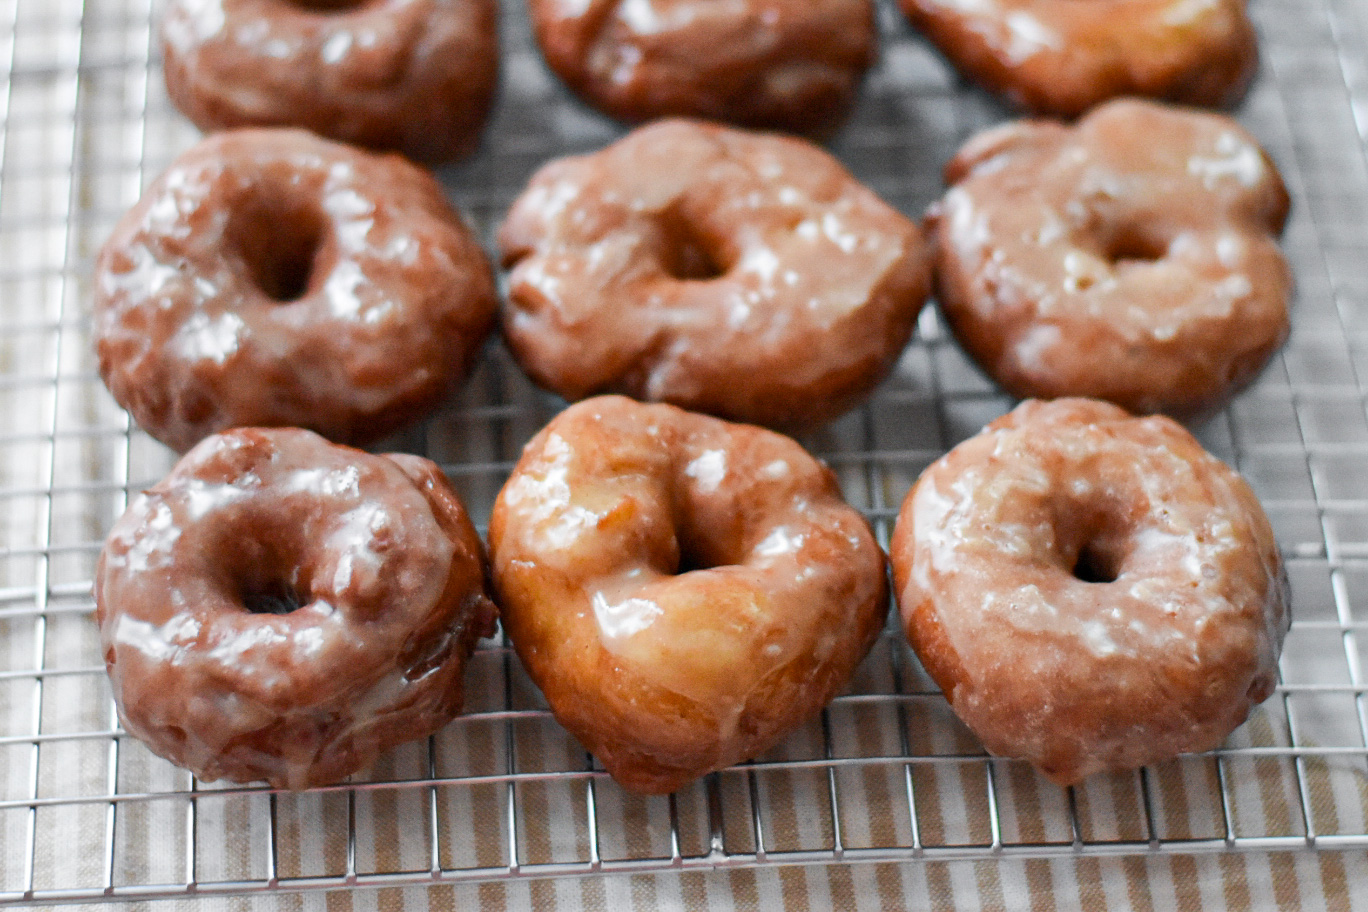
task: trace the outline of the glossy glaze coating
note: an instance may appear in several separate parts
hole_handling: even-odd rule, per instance
[[[495,0],[171,0],[162,19],[161,36],[167,92],[177,107],[205,132],[250,126],[295,126],[350,144],[383,151],[397,151],[423,164],[436,165],[471,153],[476,147],[498,82],[498,12]]]
[[[398,157],[365,153],[294,130],[243,130],[212,136],[178,158],[121,220],[101,251],[95,267],[95,345],[101,375],[115,397],[151,435],[182,452],[212,432],[236,426],[304,426],[342,443],[371,442],[432,410],[467,373],[494,320],[497,306],[491,270],[483,252],[428,173]]]
[[[862,516],[842,501],[834,476],[793,441],[769,431],[618,397],[599,397],[570,407],[531,441],[496,503],[490,527],[490,548],[504,626],[520,658],[558,718],[625,788],[664,794],[704,774],[758,754],[825,705],[840,690],[871,645],[887,614],[885,560]]]
[[[1257,68],[1256,34],[1245,9],[1247,0],[899,0],[911,21],[966,75],[1020,107],[1037,114],[1074,117],[1107,100],[1121,96],[1143,96],[1199,106],[1218,107],[1234,103],[1243,95]]]
[[[928,219],[937,243],[937,286],[941,307],[956,338],[993,379],[1017,397],[1086,396],[1109,400],[1137,413],[1161,412],[1184,419],[1212,414],[1255,376],[1288,335],[1291,275],[1276,242],[1288,212],[1288,196],[1276,169],[1251,136],[1227,117],[1123,99],[1101,107],[1071,128],[1051,122],[1023,121],[990,130],[971,140],[946,167],[946,178],[953,186]]]
[[[603,392],[616,392],[770,427],[813,427],[860,402],[892,367],[907,341],[929,288],[930,256],[918,227],[865,189],[831,156],[804,141],[684,121],[664,121],[638,130],[598,153],[557,160],[543,167],[514,205],[498,237],[510,273],[504,331],[514,355],[536,382],[572,400]]]
[[[108,535],[95,580],[96,616],[115,699],[125,727],[157,753],[207,779],[266,780],[274,786],[295,789],[335,782],[364,767],[389,746],[426,736],[448,722],[461,708],[463,667],[479,636],[492,634],[495,610],[485,591],[483,552],[477,534],[454,492],[435,464],[411,455],[378,456],[330,444],[311,432],[292,429],[240,429],[206,439],[185,456],[164,480],[136,497]]]
[[[529,0],[535,35],[551,68],[581,97],[620,120],[640,121],[669,116],[699,117],[747,126],[819,135],[831,132],[847,117],[863,75],[876,58],[877,38],[872,0]]]
[[[1115,406],[1088,399],[1026,402],[927,468],[902,505],[891,547],[897,597],[910,642],[956,712],[994,754],[1027,759],[1060,785],[1074,783],[1097,771],[1126,769],[1217,746],[1275,687],[1277,658],[1290,621],[1288,585],[1271,527],[1254,493],[1234,471],[1204,451],[1190,434],[1166,417],[1133,418]]]

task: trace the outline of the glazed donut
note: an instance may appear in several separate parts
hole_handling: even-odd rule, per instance
[[[382,151],[397,151],[422,164],[437,165],[466,155],[475,150],[498,82],[498,12],[495,0],[170,0],[162,21],[161,35],[167,91],[174,104],[204,132],[251,126],[301,127],[331,139]]]
[[[179,157],[121,220],[99,254],[95,270],[94,339],[101,375],[114,396],[152,436],[182,452],[210,433],[236,426],[305,426],[338,441],[362,446],[431,411],[466,374],[494,320],[497,306],[490,264],[429,173],[395,156],[372,155],[292,130],[246,130],[214,135]]]
[[[152,750],[206,779],[265,780],[275,787],[297,789],[334,782],[368,765],[381,750],[432,733],[452,719],[461,707],[463,667],[478,637],[492,635],[495,610],[485,591],[484,556],[477,533],[438,466],[414,455],[372,455],[333,444],[299,429],[238,429],[207,438],[185,455],[165,479],[136,498],[114,526],[98,561],[95,584],[96,616],[115,700],[125,728]]]
[[[927,221],[937,243],[937,290],[942,311],[961,346],[1006,390],[1017,397],[1085,396],[1109,400],[1137,413],[1163,412],[1184,419],[1212,414],[1257,374],[1288,335],[1291,277],[1276,240],[1288,213],[1288,197],[1278,172],[1250,135],[1224,116],[1176,109],[1145,101],[1121,100],[1096,109],[1073,128],[1050,122],[1025,121],[990,130],[967,143],[945,169],[952,187]]]
[[[551,69],[587,102],[619,119],[634,122],[669,116],[695,117],[820,136],[831,132],[847,117],[864,73],[876,59],[877,39],[873,0],[603,0],[529,0],[534,33]]]
[[[596,154],[560,159],[543,167],[515,203],[498,236],[505,264],[511,267],[504,332],[515,358],[537,383],[571,400],[613,391],[741,421],[783,428],[811,428],[854,406],[888,373],[905,345],[930,286],[930,253],[917,226],[874,196],[827,153],[800,140],[684,121],[665,121],[642,128]]]
[[[1234,471],[1204,451],[1190,434],[1167,417],[1133,418],[1115,406],[1088,399],[1026,402],[929,467],[903,502],[891,548],[897,598],[910,643],[959,716],[993,754],[1028,760],[1059,785],[1076,783],[1096,771],[1136,768],[1185,752],[1213,749],[1275,688],[1277,657],[1290,622],[1288,585],[1271,527],[1255,495]]]
[[[598,397],[570,407],[531,440],[495,504],[490,529],[491,558],[504,628],[533,681],[541,688],[556,718],[630,791],[667,793],[706,773],[757,755],[823,707],[847,681],[881,629],[888,608],[884,558],[862,516],[843,502],[834,476],[791,440],[769,431],[618,397]]]
[[[1242,97],[1258,66],[1256,33],[1247,14],[1244,0],[977,0],[899,0],[907,16],[958,69],[978,83],[1030,112],[1072,118],[1107,100],[1121,96],[1142,96],[1206,107],[1230,106]]]

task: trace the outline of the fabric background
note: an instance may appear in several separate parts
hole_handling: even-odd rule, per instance
[[[891,627],[842,698],[764,757],[665,799],[637,799],[618,790],[557,725],[501,640],[485,642],[470,667],[468,713],[430,741],[398,749],[346,788],[297,795],[195,782],[118,732],[91,618],[90,580],[101,540],[130,494],[163,475],[173,457],[127,422],[96,376],[88,334],[90,262],[114,221],[196,133],[165,101],[148,0],[0,0],[0,582],[0,899],[185,893],[187,883],[251,893],[316,877],[447,876],[526,874],[587,871],[595,860],[668,866],[675,839],[681,860],[702,865],[716,836],[717,860],[757,870],[694,871],[173,901],[157,908],[602,909],[606,908],[1361,909],[1368,905],[1368,714],[1364,701],[1368,635],[1368,238],[1368,7],[1359,0],[1253,0],[1262,39],[1263,72],[1237,114],[1280,163],[1295,201],[1284,243],[1298,280],[1293,337],[1257,384],[1197,433],[1250,479],[1273,517],[1294,587],[1295,621],[1282,662],[1282,687],[1220,751],[1060,791],[1022,764],[985,758]],[[896,373],[868,405],[804,442],[837,470],[849,499],[868,514],[885,544],[901,499],[925,464],[1011,406],[960,355],[929,308]],[[885,199],[915,217],[941,192],[940,166],[968,135],[1008,115],[964,83],[881,1],[882,57],[833,152]],[[622,129],[573,101],[547,72],[531,44],[520,1],[505,0],[503,91],[481,153],[441,177],[485,242],[531,171],[550,156],[601,147]],[[481,521],[521,446],[560,405],[531,387],[495,344],[466,390],[434,420],[385,444],[439,459]],[[910,859],[919,845],[927,858],[880,864],[829,863],[881,853]],[[780,866],[795,853],[824,865]],[[1027,861],[1026,850],[1060,856]]]

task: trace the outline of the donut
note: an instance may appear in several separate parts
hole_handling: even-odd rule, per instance
[[[534,381],[572,401],[600,393],[620,393],[740,421],[787,429],[812,428],[858,404],[891,369],[905,345],[930,286],[930,252],[917,225],[879,200],[827,153],[801,140],[673,119],[648,125],[594,154],[555,160],[540,169],[514,204],[498,235],[505,265],[511,268],[503,324],[510,351]]]
[[[896,594],[909,642],[958,715],[993,754],[1027,760],[1057,784],[1071,785],[1098,771],[1129,769],[1217,746],[1275,688],[1278,656],[1290,622],[1288,583],[1270,524],[1253,492],[1238,474],[1204,450],[1187,431],[1167,417],[1133,418],[1116,406],[1092,400],[1063,399],[1052,402],[1027,401],[927,468],[902,504],[890,549]]]
[[[1245,0],[923,0],[899,0],[910,21],[966,76],[1031,113],[1072,118],[1116,96],[1140,96],[1205,107],[1225,107],[1242,98],[1258,67],[1257,35],[1246,11]]]
[[[294,130],[261,129],[228,132],[208,138],[178,158],[119,222],[97,258],[94,277],[94,341],[101,375],[114,397],[148,433],[182,453],[209,433],[239,426],[304,426],[339,442],[363,446],[431,411],[467,373],[496,317],[497,303],[490,264],[430,174],[398,157],[365,153]]]
[[[247,428],[208,437],[183,457],[164,480],[137,496],[113,527],[96,566],[96,616],[113,693],[124,728],[154,751],[206,780],[268,781],[273,787],[295,789],[333,783],[364,767],[391,745],[428,736],[456,716],[462,701],[464,667],[478,637],[492,635],[495,609],[485,590],[485,563],[481,543],[458,498],[434,463],[404,454],[374,455],[329,443],[308,430]]]
[[[821,709],[844,685],[881,630],[888,608],[885,559],[863,517],[842,500],[834,475],[790,439],[770,431],[608,395],[581,402],[561,413],[530,442],[495,503],[489,534],[493,574],[505,631],[533,681],[541,688],[556,718],[630,791],[669,793],[701,775],[754,756]]]
[[[300,127],[329,138],[379,151],[397,151],[422,164],[437,165],[465,156],[476,149],[498,80],[498,11],[495,0],[169,0],[160,29],[167,92],[175,106],[205,132],[242,127]]]
[[[940,307],[955,338],[992,378],[1015,397],[1083,396],[1108,400],[1136,413],[1162,412],[1184,420],[1213,414],[1254,377],[1288,336],[1291,276],[1275,239],[1286,219],[1289,198],[1276,169],[1252,137],[1227,117],[1122,99],[1100,107],[1071,128],[1054,122],[1024,121],[992,129],[969,141],[945,169],[951,189],[931,213],[927,224],[936,241],[936,281]]]
[[[864,73],[876,60],[877,40],[873,0],[598,0],[528,0],[535,36],[551,69],[586,102],[620,120],[635,122],[670,116],[695,117],[819,136],[833,132],[849,113]]]

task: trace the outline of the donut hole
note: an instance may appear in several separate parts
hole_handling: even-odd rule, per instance
[[[1080,549],[1071,570],[1073,576],[1081,582],[1093,584],[1103,584],[1115,582],[1120,574],[1120,561],[1110,549],[1099,547],[1096,543],[1088,542]]]
[[[671,208],[660,214],[658,221],[663,237],[661,264],[668,276],[681,281],[707,281],[719,278],[728,272],[732,264],[728,251],[691,218],[676,208]]]
[[[377,0],[286,0],[291,5],[304,11],[319,13],[343,13],[374,4]]]
[[[280,580],[266,580],[248,584],[244,586],[239,596],[241,602],[249,613],[283,615],[292,613],[302,607],[305,602],[290,583]]]
[[[1134,532],[1129,521],[1126,506],[1107,498],[1098,499],[1093,495],[1084,493],[1072,496],[1057,504],[1054,525],[1060,534],[1058,559],[1075,580],[1087,584],[1107,584],[1115,582],[1121,575],[1134,550]]]
[[[709,542],[703,537],[686,529],[681,528],[676,530],[679,552],[679,560],[674,570],[675,576],[691,572],[708,570],[736,563],[709,546]]]
[[[1123,229],[1116,232],[1109,238],[1103,252],[1104,256],[1114,268],[1129,265],[1154,263],[1164,258],[1168,251],[1168,244],[1160,238],[1139,230],[1131,229]]]
[[[319,272],[318,265],[326,235],[324,216],[317,206],[288,198],[264,199],[236,209],[228,230],[228,240],[236,249],[246,267],[250,281],[270,299],[281,304],[300,300],[309,290]]]

